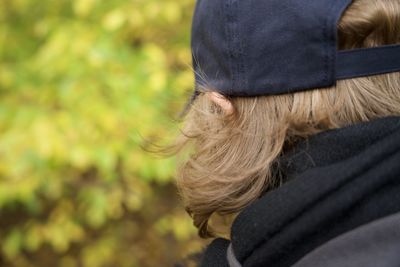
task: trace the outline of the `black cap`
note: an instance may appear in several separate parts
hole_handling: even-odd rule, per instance
[[[193,64],[197,86],[201,86],[228,96],[252,96],[282,94],[310,89],[334,86],[337,80],[393,72],[400,71],[400,45],[388,45],[379,47],[337,51],[337,24],[345,9],[351,4],[352,0],[197,0],[192,27],[192,44]]]

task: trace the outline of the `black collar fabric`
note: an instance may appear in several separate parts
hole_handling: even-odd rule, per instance
[[[232,227],[231,238],[233,252],[242,266],[290,266],[312,250],[341,234],[380,218],[400,211],[400,117],[388,117],[318,134],[295,147],[294,150],[280,159],[280,166],[286,176],[288,181],[280,187],[267,193],[240,213]],[[201,266],[228,266],[225,254],[230,241],[222,239],[216,239],[207,247]]]

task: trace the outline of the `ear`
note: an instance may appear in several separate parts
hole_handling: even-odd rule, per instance
[[[222,109],[226,115],[230,115],[234,113],[234,108],[230,100],[229,100],[225,97],[219,93],[215,92],[208,92],[206,93],[208,97],[208,98]]]

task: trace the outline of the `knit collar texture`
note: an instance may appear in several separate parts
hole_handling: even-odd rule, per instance
[[[400,211],[400,149],[400,117],[388,117],[318,134],[295,146],[295,148],[280,159],[280,165],[287,178],[285,183],[276,189],[265,193],[262,197],[243,210],[234,221],[231,232],[232,249],[239,262],[244,266],[290,266],[312,250],[333,238],[354,228],[380,218]],[[227,266],[225,252],[229,241],[216,238],[206,250],[201,266]]]

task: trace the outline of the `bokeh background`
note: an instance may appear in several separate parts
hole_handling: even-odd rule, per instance
[[[179,201],[174,184],[175,158],[161,158],[142,150],[143,140],[148,139],[167,144],[179,130],[176,118],[193,86],[193,76],[191,71],[190,24],[195,0],[0,0],[0,267],[99,267],[172,266],[182,258],[202,248],[191,221]]]

